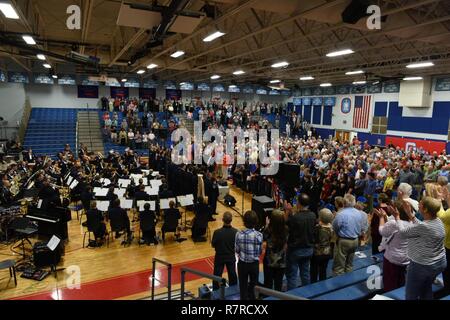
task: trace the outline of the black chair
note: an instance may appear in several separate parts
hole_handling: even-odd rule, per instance
[[[100,225],[101,224],[96,221],[91,221],[93,220],[89,219],[89,215],[85,215],[87,216],[87,229],[84,233],[83,240],[83,248],[85,248],[85,245],[86,235],[88,235],[88,243],[90,243],[91,239],[91,233],[96,241],[94,231],[98,229]],[[105,236],[107,247],[109,247],[109,239],[110,235],[108,231],[106,229],[105,231]]]
[[[9,269],[10,274],[10,278],[13,277],[16,288],[17,286],[16,267],[16,261],[14,260],[6,260],[1,262],[0,263],[0,270]]]
[[[31,222],[29,218],[23,217],[17,217],[13,220],[12,220],[8,227],[8,231],[13,231],[17,236],[17,240],[21,242],[16,246],[12,248],[14,249],[20,247],[22,248],[22,254],[25,259],[26,256],[25,249],[25,245],[26,241],[31,247],[33,243],[28,239],[33,236],[38,232],[38,228],[34,226]],[[9,240],[9,232],[7,237]]]
[[[122,240],[121,244],[125,246],[128,242],[125,240],[128,235],[127,234],[127,229],[123,220],[120,216],[116,217],[117,216],[110,216],[110,224],[113,242],[115,238],[114,233],[119,233],[124,232],[123,237],[124,235],[124,240]],[[129,239],[128,243],[131,244],[131,240]]]

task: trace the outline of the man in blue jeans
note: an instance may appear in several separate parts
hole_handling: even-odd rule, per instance
[[[310,283],[310,261],[313,254],[314,238],[314,229],[316,222],[316,215],[308,209],[310,201],[309,196],[305,194],[300,194],[298,197],[296,206],[292,213],[288,211],[287,224],[289,231],[287,256],[287,266],[286,273],[288,285],[288,290],[298,287],[298,273],[300,269],[301,286],[306,285]]]

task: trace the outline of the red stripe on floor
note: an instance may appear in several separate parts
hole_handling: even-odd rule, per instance
[[[17,297],[10,300],[111,300],[129,296],[147,291],[150,296],[151,284],[151,278],[152,270],[148,270],[95,281],[89,282],[82,284],[80,289],[58,288],[57,290],[39,293]],[[172,277],[172,285],[181,284],[181,268],[185,267],[211,274],[214,270],[208,262],[209,257],[204,259],[196,260],[176,265],[173,266]],[[155,282],[155,288],[161,288],[167,285],[167,273],[165,268],[157,269],[156,278],[160,280]],[[202,277],[187,273],[186,276],[186,281],[194,281]]]

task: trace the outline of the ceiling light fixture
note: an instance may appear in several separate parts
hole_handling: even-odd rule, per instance
[[[145,72],[145,70],[140,69],[142,70],[137,71],[137,74],[144,74]]]
[[[48,69],[51,69],[51,65],[49,64],[43,64],[44,67]]]
[[[0,1],[0,10],[6,18],[18,20],[20,18],[16,11],[12,5],[9,1]]]
[[[320,84],[320,87],[330,87],[333,85],[330,83],[324,83]]]
[[[58,76],[56,75],[52,75],[52,78],[57,79],[58,79]]]
[[[147,69],[153,69],[158,67],[159,66],[153,63],[151,65],[150,63],[147,67]]]
[[[314,80],[314,77],[310,76],[304,76],[299,78],[301,79],[299,80],[303,81]]]
[[[414,77],[406,77],[402,79],[405,81],[409,81],[422,80],[423,78],[424,77],[416,76]]]
[[[235,75],[241,75],[246,73],[242,70],[239,70],[232,73]]]
[[[178,51],[174,53],[171,55],[171,57],[176,58],[178,58],[184,55],[186,53],[183,51]]]
[[[272,65],[272,68],[280,68],[289,66],[289,63],[285,61],[277,63],[276,63]]]
[[[210,42],[225,35],[225,33],[218,31],[215,32],[203,39],[204,42]]]
[[[342,50],[331,52],[326,55],[328,57],[334,57],[346,55],[355,53],[354,52],[354,51],[350,49],[345,49],[343,50]]]
[[[210,79],[215,80],[219,79],[222,77],[219,75],[214,75],[210,77],[212,78]]]
[[[350,71],[345,73],[345,75],[353,75],[362,74],[365,72],[362,70],[358,70],[354,71]]]
[[[355,81],[354,80],[353,85],[362,85],[366,84],[366,81]]]
[[[125,78],[120,81],[124,82],[127,82],[127,79]]]
[[[33,39],[34,38],[28,35],[23,35],[22,37],[25,42],[30,45],[36,45],[36,41]]]
[[[46,59],[45,55],[42,54],[38,54],[37,57],[39,60],[44,60],[42,61],[46,60]]]
[[[420,63],[415,63],[407,65],[406,67],[410,69],[421,68],[434,66],[434,63],[432,62],[418,62]]]
[[[269,82],[272,84],[276,84],[281,82],[281,80],[273,80]]]

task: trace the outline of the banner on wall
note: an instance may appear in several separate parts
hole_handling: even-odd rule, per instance
[[[235,85],[232,85],[228,87],[228,92],[231,93],[240,93],[240,89],[239,86]]]
[[[287,96],[291,96],[291,91],[287,89],[283,90],[281,90],[281,95]]]
[[[156,88],[139,88],[139,98],[142,99],[150,100],[151,99],[155,99],[156,97]]]
[[[158,82],[154,80],[150,80],[152,79],[148,80],[145,80],[142,85],[143,88],[157,88],[158,86]]]
[[[312,102],[312,99],[309,97],[304,97],[302,100],[303,105],[306,106],[310,106]]]
[[[191,82],[184,82],[180,83],[180,90],[185,91],[193,91],[194,89],[194,84]]]
[[[215,84],[212,89],[213,92],[225,92],[225,87],[221,84]]]
[[[336,87],[336,94],[342,95],[349,94],[350,92],[350,87],[347,85],[341,85]]]
[[[97,86],[91,86],[79,85],[78,88],[78,98],[83,98],[98,99],[99,97],[99,87]]]
[[[164,83],[164,87],[165,89],[169,89],[173,90],[177,89],[177,87],[175,83],[176,82],[171,81],[167,81]]]
[[[166,99],[169,100],[175,100],[177,101],[182,99],[182,92],[181,90],[173,89],[166,89]]]
[[[245,85],[242,90],[243,93],[246,94],[250,94],[254,93],[254,89],[253,86],[249,85]]]
[[[6,82],[6,75],[4,71],[2,70],[0,70],[0,82]]]
[[[351,92],[353,94],[357,94],[366,93],[366,86],[364,85],[354,85],[353,87],[352,85]]]
[[[81,85],[86,86],[97,86],[101,85],[98,83],[100,82],[89,80],[89,77],[87,76],[82,76],[81,79]]]
[[[29,82],[29,77],[28,73],[24,72],[8,72],[8,81],[12,83],[23,83],[28,84]]]
[[[197,90],[200,91],[210,91],[211,89],[209,84],[207,83],[199,83],[197,86]]]
[[[129,96],[129,88],[115,87],[111,87],[110,90],[110,96],[113,98],[127,99]]]
[[[301,106],[302,104],[302,98],[300,97],[295,97],[297,98],[293,98],[293,102],[294,106]]]
[[[441,78],[437,78],[436,80],[435,91],[450,91],[450,77],[443,77]]]
[[[312,94],[312,89],[310,88],[303,88],[302,91],[302,96],[311,96]]]
[[[323,91],[321,87],[317,87],[313,89],[312,95],[317,96],[318,96],[323,94]]]
[[[127,88],[138,88],[140,87],[140,83],[138,79],[134,78],[130,78],[125,82],[124,83],[124,87]]]
[[[280,95],[281,93],[277,90],[270,90],[269,93],[269,95]]]
[[[257,87],[256,94],[261,95],[267,95],[268,93],[267,89],[262,87],[259,87],[258,89]]]
[[[382,84],[380,83],[376,84],[372,84],[367,87],[367,93],[372,94],[381,93],[382,91]]]
[[[61,85],[76,85],[76,76],[74,75],[60,75],[58,79],[58,84]]]
[[[332,95],[336,94],[336,88],[332,86],[330,87],[325,87],[323,90],[323,94],[326,95]]]
[[[405,138],[393,136],[386,136],[386,145],[392,144],[397,147],[397,146],[405,150],[416,150],[421,148],[430,153],[435,152],[439,153],[446,149],[446,141],[439,141],[423,140],[411,138]]]
[[[35,84],[44,84],[53,85],[54,83],[54,79],[48,74],[43,74],[35,73],[37,74],[33,74],[33,79]]]
[[[400,82],[398,81],[387,81],[389,82],[385,82],[383,88],[385,93],[396,93],[400,92]]]
[[[329,106],[334,107],[336,104],[336,97],[325,97],[324,100],[324,106]]]
[[[321,97],[314,97],[312,100],[312,104],[315,106],[322,106],[323,104],[323,98]]]

